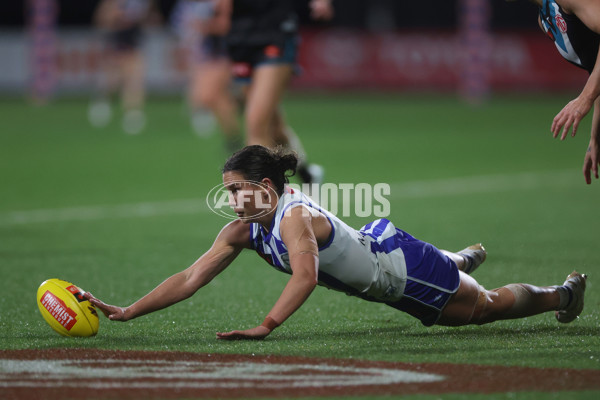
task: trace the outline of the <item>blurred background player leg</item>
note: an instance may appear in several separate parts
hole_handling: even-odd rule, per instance
[[[143,55],[139,47],[119,54],[119,62],[123,77],[121,91],[121,109],[123,110],[122,127],[123,131],[129,134],[139,134],[144,128],[146,123],[146,119],[144,111],[145,95],[145,71]]]
[[[225,33],[229,23],[227,16],[220,15],[215,8],[217,0],[196,1],[192,0],[179,0],[176,4],[171,19],[171,24],[181,40],[182,46],[187,55],[187,63],[189,70],[189,82],[187,96],[187,103],[189,108],[191,125],[196,134],[202,137],[210,136],[214,131],[216,121],[223,135],[228,154],[242,147],[243,143],[241,135],[238,117],[238,107],[232,93],[231,82],[231,65],[227,56],[225,37]]]
[[[141,49],[142,33],[142,26],[151,11],[151,2],[146,0],[103,0],[97,7],[94,17],[95,24],[101,31],[106,42],[103,63],[103,75],[99,81],[97,92],[89,108],[88,115],[91,124],[98,127],[106,126],[112,118],[111,96],[120,91],[120,106],[122,110],[122,127],[125,132],[131,134],[137,134],[143,130],[146,120],[144,112],[145,93],[144,80],[144,57]]]
[[[281,104],[284,92],[293,74],[293,66],[288,64],[267,64],[256,65],[252,75],[252,79],[247,91],[245,117],[247,137],[247,145],[259,144],[268,147],[280,145],[291,149],[297,153],[299,157],[298,175],[304,183],[321,183],[323,178],[323,167],[307,163],[305,150],[300,140],[290,126],[286,123]]]
[[[245,0],[226,0],[219,3],[231,17],[231,26],[227,36],[229,54],[234,64],[233,69],[236,79],[247,83],[244,119],[248,145],[259,144],[268,147],[282,145],[295,151],[299,156],[298,176],[305,183],[320,183],[323,179],[323,169],[317,165],[312,166],[307,161],[306,153],[299,139],[285,121],[282,109],[283,96],[293,75],[296,71],[296,63],[299,40],[298,31],[298,18],[293,1],[289,0],[267,3]]]
[[[118,92],[122,79],[119,66],[119,52],[112,43],[112,36],[104,32],[103,33],[102,41],[104,42],[100,60],[100,73],[96,76],[97,80],[95,86],[93,96],[88,111],[88,118],[91,125],[97,128],[101,128],[107,126],[113,118],[113,108],[112,103]]]
[[[231,92],[230,86],[231,82],[230,63],[226,58],[214,58],[193,66],[193,75],[190,85],[189,100],[192,116],[192,124],[196,133],[201,136],[205,136],[207,131],[213,131],[215,118],[222,133],[228,153],[234,152],[243,146],[243,141],[240,130],[240,123],[238,119],[238,106]]]

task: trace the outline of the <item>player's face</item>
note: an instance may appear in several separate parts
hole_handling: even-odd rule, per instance
[[[248,181],[241,173],[234,171],[228,171],[223,174],[223,182],[225,187],[229,192],[229,204],[237,215],[239,219],[246,223],[257,222],[263,222],[268,219],[270,220],[272,212],[277,204],[276,194],[268,186],[261,182]]]

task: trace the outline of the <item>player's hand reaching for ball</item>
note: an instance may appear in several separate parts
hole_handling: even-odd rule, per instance
[[[271,333],[271,329],[261,325],[254,328],[242,331],[236,330],[224,333],[217,332],[217,339],[230,340],[262,340]]]
[[[108,319],[116,321],[127,321],[128,319],[125,315],[125,308],[109,305],[103,302],[96,298],[90,293],[86,292],[83,296],[87,299],[96,307],[100,309]]]

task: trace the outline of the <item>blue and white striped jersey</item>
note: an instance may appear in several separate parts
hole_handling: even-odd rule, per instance
[[[411,236],[395,228],[391,222],[385,219],[375,221],[358,230],[353,229],[330,212],[322,208],[301,192],[288,188],[280,199],[273,219],[271,228],[268,232],[258,223],[251,224],[251,247],[275,268],[283,272],[292,273],[287,249],[281,238],[280,223],[286,212],[295,207],[303,207],[310,212],[319,212],[327,217],[332,227],[331,235],[327,243],[319,249],[319,269],[318,280],[320,285],[370,300],[383,302],[396,301],[402,297],[406,281],[406,263],[400,245],[403,240],[415,240]]]
[[[577,16],[565,13],[563,9],[557,4],[555,0],[544,0],[542,6],[539,11],[540,22],[543,29],[549,37],[553,40],[558,51],[565,59],[591,73],[594,67],[600,43],[600,36],[588,28]]]

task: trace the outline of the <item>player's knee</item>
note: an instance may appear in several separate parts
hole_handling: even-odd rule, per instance
[[[263,121],[255,119],[246,119],[246,128],[247,136],[249,141],[254,142],[253,144],[260,144],[269,147],[273,146],[275,144],[274,140],[274,136],[275,136],[269,128],[269,124]]]
[[[259,116],[252,114],[248,114],[245,119],[245,123],[248,134],[256,134],[260,132],[265,132],[267,131],[266,127],[268,127],[268,121],[263,118]]]
[[[215,108],[218,102],[218,95],[219,94],[208,91],[204,91],[206,92],[201,92],[197,94],[196,100],[200,106],[205,107],[203,108],[213,109]]]
[[[510,284],[503,287],[490,291],[490,298],[485,311],[480,318],[481,324],[483,324],[505,319],[510,319],[527,315],[527,310],[530,306],[531,302],[532,294],[524,284]]]
[[[473,322],[479,325],[481,325],[497,321],[505,318],[514,305],[515,299],[514,295],[510,289],[504,287],[502,288],[485,292],[486,301],[485,305],[477,317]]]

